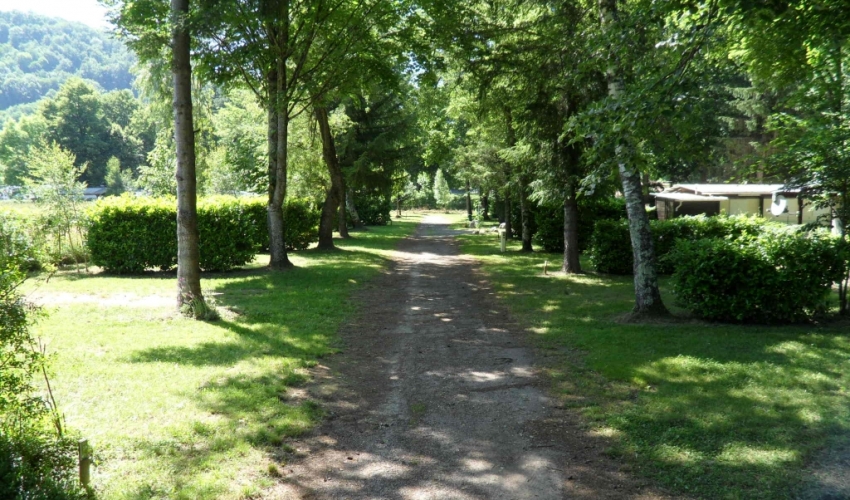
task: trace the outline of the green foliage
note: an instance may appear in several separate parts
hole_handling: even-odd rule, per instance
[[[309,245],[318,241],[318,229],[321,213],[317,206],[308,200],[302,199],[288,198],[284,207],[284,219],[286,223],[286,231],[285,242],[288,250],[306,250]],[[267,232],[263,231],[261,240],[264,245],[268,244]],[[266,224],[267,216],[264,212],[261,223]],[[266,207],[264,203],[263,207],[264,211]]]
[[[438,169],[434,179],[433,191],[435,200],[437,205],[442,208],[447,208],[450,202],[452,197],[449,186],[441,169]]]
[[[27,184],[36,201],[43,211],[38,220],[38,225],[49,241],[48,251],[54,263],[60,263],[66,256],[70,256],[75,263],[87,260],[81,245],[84,222],[83,196],[85,185],[78,181],[86,166],[76,166],[75,154],[64,149],[55,143],[33,149],[28,159],[30,174]]]
[[[177,265],[176,218],[175,201],[167,198],[157,199],[124,196],[99,200],[89,211],[89,227],[87,244],[94,264],[116,273],[138,273],[151,268],[168,270]],[[260,250],[267,247],[267,205],[263,199],[244,199],[222,196],[201,200],[198,205],[198,225],[200,237],[200,267],[206,271],[226,271],[249,263]],[[307,201],[294,199],[287,202],[284,214],[287,225],[287,249],[302,250],[317,239],[318,213]]]
[[[24,271],[40,270],[48,259],[44,253],[43,240],[34,238],[34,224],[27,218],[4,214],[0,214],[0,269],[9,265]]]
[[[835,238],[825,231],[805,232],[790,228],[771,228],[758,237],[733,241],[722,239],[679,240],[668,259],[676,262],[676,271],[673,276],[673,287],[678,301],[687,309],[698,316],[710,320],[776,323],[798,322],[827,311],[831,285],[842,277],[844,263]]]
[[[56,415],[38,394],[34,379],[42,374],[46,361],[30,331],[30,325],[38,310],[25,302],[17,291],[25,276],[16,266],[16,262],[26,262],[29,256],[16,253],[20,248],[4,247],[0,257],[0,498],[45,500],[83,498],[75,483],[75,464],[72,441],[62,437],[58,429],[51,428],[51,420]]]
[[[357,191],[354,195],[355,206],[362,222],[366,225],[380,226],[387,225],[391,220],[390,213],[392,209],[392,205],[390,197],[382,193],[369,191]]]
[[[12,436],[0,432],[0,498],[15,500],[81,500],[90,497],[78,486],[76,465],[77,461],[76,444],[72,439],[60,438],[39,429],[28,429],[27,432]]]
[[[105,182],[108,189],[107,194],[115,196],[123,193],[132,190],[133,186],[133,181],[132,172],[128,169],[122,169],[120,162],[117,157],[112,157],[107,162]]]
[[[600,220],[621,220],[626,218],[625,203],[622,198],[595,198],[581,197],[578,203],[579,218],[578,231],[579,251],[584,252],[588,249],[596,222]],[[535,220],[537,225],[537,231],[535,235],[535,243],[548,252],[559,253],[564,251],[564,209],[561,205],[542,204],[537,209]]]
[[[596,222],[590,241],[589,258],[592,266],[600,273],[625,275],[633,273],[633,252],[629,235],[628,220],[608,220],[604,219]]]
[[[70,77],[75,76],[94,81],[107,90],[130,88],[133,81],[130,69],[134,62],[134,58],[121,43],[107,33],[80,24],[23,12],[0,12],[0,81],[5,82],[0,89],[0,110],[24,103],[34,102],[59,88]]]
[[[139,273],[149,268],[170,269],[176,265],[176,203],[168,199],[151,199],[135,198],[127,195],[117,198],[100,199],[88,212],[89,220],[87,244],[92,264],[103,267],[111,272],[122,273]]]
[[[743,215],[707,217],[705,216],[681,217],[661,221],[657,220],[650,221],[657,258],[656,266],[660,274],[671,274],[675,269],[677,261],[668,257],[678,241],[706,238],[723,238],[734,240],[758,236],[769,227],[785,227],[781,224],[770,222],[762,218]],[[619,221],[601,220],[597,222],[590,240],[589,253],[591,262],[597,271],[610,274],[631,274],[633,267],[632,248],[628,228],[628,221],[624,219]]]

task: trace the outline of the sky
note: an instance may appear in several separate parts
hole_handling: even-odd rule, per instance
[[[0,0],[0,11],[30,11],[37,14],[61,18],[71,21],[81,22],[95,28],[105,28],[110,27],[105,17],[106,9],[95,0]]]

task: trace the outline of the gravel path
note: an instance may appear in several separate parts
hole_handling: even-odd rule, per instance
[[[602,452],[605,442],[588,434],[569,411],[560,408],[546,394],[546,380],[538,375],[526,335],[497,302],[473,258],[458,255],[452,232],[439,216],[430,216],[398,249],[389,272],[367,285],[357,298],[361,313],[341,331],[344,351],[316,370],[317,382],[304,390],[329,412],[326,422],[296,444],[295,457],[282,471],[284,477],[272,496],[279,498],[354,499],[483,499],[660,498],[644,485],[626,476]]]

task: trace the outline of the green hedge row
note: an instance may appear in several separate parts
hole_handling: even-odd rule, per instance
[[[702,215],[650,221],[657,258],[657,269],[660,274],[673,274],[677,261],[667,257],[673,250],[678,240],[696,240],[706,238],[724,238],[734,240],[756,236],[771,228],[781,228],[785,225],[768,221],[763,218],[741,215],[708,217]],[[589,244],[589,255],[591,263],[598,272],[627,275],[633,273],[633,256],[627,220],[598,220],[595,225]]]
[[[680,240],[668,257],[677,263],[673,279],[673,288],[678,302],[697,316],[711,320],[771,323],[780,322],[798,322],[827,311],[831,285],[843,276],[844,262],[836,239],[826,231],[805,232],[791,228],[770,228],[757,237],[741,238],[737,241],[716,238],[691,241]]]
[[[626,218],[625,201],[621,198],[590,198],[584,197],[579,200],[579,208],[578,239],[580,252],[585,252],[589,246],[595,225],[599,220],[621,220]],[[563,233],[564,215],[563,205],[540,205],[535,216],[537,227],[537,232],[534,237],[535,244],[547,252],[560,253],[564,251],[564,237]]]
[[[138,273],[150,268],[169,270],[176,266],[177,245],[176,238],[176,207],[173,199],[157,199],[122,196],[99,200],[90,210],[87,243],[93,264],[115,273]],[[268,248],[267,217],[266,201],[259,199],[244,199],[229,197],[216,197],[201,200],[198,205],[198,225],[200,237],[200,265],[204,271],[226,271],[250,262],[259,251]],[[287,223],[287,249],[300,250],[317,240],[319,213],[305,200],[289,200],[285,207],[285,219]]]

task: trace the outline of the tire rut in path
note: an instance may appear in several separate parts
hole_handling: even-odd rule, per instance
[[[283,469],[284,478],[273,496],[289,498],[346,499],[460,499],[659,498],[655,494],[620,472],[616,464],[601,455],[606,443],[585,434],[572,414],[555,406],[533,364],[533,353],[524,340],[522,329],[509,318],[477,271],[476,260],[458,254],[451,232],[438,216],[427,217],[413,236],[401,242],[389,272],[367,285],[357,298],[360,311],[356,319],[342,328],[343,352],[316,371],[317,382],[307,389],[329,413],[326,420],[317,430],[296,443],[297,457]]]

